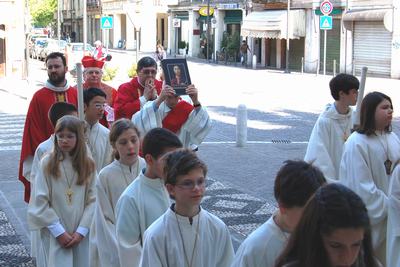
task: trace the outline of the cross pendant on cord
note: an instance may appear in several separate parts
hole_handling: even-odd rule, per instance
[[[69,205],[72,205],[72,201],[73,191],[72,192],[71,188],[68,188],[66,192],[67,201]]]

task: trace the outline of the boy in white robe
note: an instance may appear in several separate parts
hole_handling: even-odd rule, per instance
[[[335,102],[327,105],[325,109],[320,115],[312,131],[305,156],[304,160],[320,168],[326,178],[330,182],[338,181],[340,162],[342,156],[344,144],[351,132],[352,126],[352,110],[350,106],[356,105],[359,85],[359,81],[355,76],[347,74],[338,74],[329,83],[331,94]]]
[[[54,149],[41,160],[40,167],[35,177],[35,198],[30,201],[28,208],[28,222],[30,229],[40,231],[40,255],[36,258],[44,261],[36,264],[40,266],[59,266],[68,267],[88,265],[88,239],[89,229],[93,215],[95,196],[95,166],[93,161],[87,153],[84,138],[84,122],[73,116],[65,116],[58,120],[55,130]]]
[[[175,95],[175,90],[170,86],[164,84],[160,94],[156,100],[147,102],[143,108],[132,116],[132,121],[138,128],[142,135],[156,127],[160,127],[168,129],[177,134],[184,147],[195,148],[203,141],[211,129],[212,122],[205,108],[200,103],[198,99],[198,89],[193,85],[189,85],[186,90],[187,95],[191,98],[186,101]]]
[[[289,161],[285,162],[278,172],[275,180],[274,193],[279,209],[262,225],[248,236],[240,246],[235,256],[232,267],[274,267],[277,259],[285,247],[290,235],[297,225],[301,217],[304,208],[308,200],[315,192],[319,187],[326,183],[326,180],[319,169],[303,161]]]
[[[398,166],[393,170],[392,178],[389,190],[388,209],[387,234],[387,252],[386,256],[387,260],[387,266],[400,266],[400,203],[400,166]]]
[[[54,143],[54,134],[52,134],[47,140],[39,144],[35,152],[32,163],[31,168],[29,171],[29,175],[24,176],[30,181],[31,185],[31,195],[30,200],[35,199],[34,186],[35,176],[40,166],[40,160],[48,153],[53,149]],[[50,107],[48,115],[49,119],[55,128],[58,119],[66,115],[78,116],[77,110],[75,106],[69,103],[65,102],[56,102]],[[31,255],[34,259],[38,256],[37,250],[40,249],[40,236],[38,231],[31,231]]]
[[[351,189],[361,197],[365,204],[370,218],[372,241],[375,255],[384,266],[386,266],[386,238],[388,207],[388,191],[394,164],[400,159],[400,141],[396,134],[390,131],[393,111],[393,106],[390,98],[384,94],[379,92],[373,92],[366,95],[363,100],[361,106],[360,126],[350,137],[346,142],[340,167],[340,182]]]
[[[171,198],[176,201],[166,212],[149,227],[145,233],[142,258],[140,266],[145,267],[180,266],[203,267],[230,267],[233,259],[234,253],[230,235],[228,228],[223,221],[200,207],[200,203],[205,192],[207,169],[206,165],[197,157],[195,153],[187,149],[182,149],[169,153],[165,158],[165,162],[164,173],[166,186]]]
[[[163,155],[168,152],[176,149],[182,147],[182,144],[176,135],[167,129],[159,128],[154,128],[147,133],[142,142],[142,152],[147,165],[145,170],[129,185],[121,195],[117,203],[116,210],[116,231],[118,246],[118,251],[121,267],[135,267],[139,265],[142,248],[144,231],[167,210],[170,204],[170,200],[164,184],[162,168],[163,168]]]
[[[144,159],[138,156],[140,144],[139,132],[130,120],[126,119],[119,119],[112,124],[110,131],[110,142],[113,148],[114,161],[102,169],[99,174],[96,184],[96,205],[94,217],[91,228],[90,241],[90,266],[97,267],[107,267],[111,266],[116,267],[120,266],[118,254],[118,247],[116,238],[115,221],[116,221],[115,210],[118,199],[127,186],[137,177],[146,165]]]
[[[111,153],[112,149],[109,140],[109,129],[108,129],[99,123],[99,120],[103,118],[104,113],[104,109],[106,105],[106,95],[101,89],[95,88],[90,88],[83,91],[84,99],[84,103],[85,119],[89,126],[87,130],[87,134],[88,138],[87,142],[96,165],[96,169],[98,173],[103,168],[111,162]]]

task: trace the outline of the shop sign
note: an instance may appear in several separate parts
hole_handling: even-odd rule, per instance
[[[207,16],[207,7],[201,7],[199,10],[199,14],[202,16]],[[214,9],[213,7],[209,7],[209,16],[212,16],[214,13]]]

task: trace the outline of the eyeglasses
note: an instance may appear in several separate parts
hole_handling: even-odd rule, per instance
[[[90,70],[85,72],[90,75],[94,74],[98,75],[103,73],[100,71],[94,70]]]
[[[181,183],[178,183],[175,185],[183,189],[188,190],[193,190],[196,186],[200,188],[204,188],[206,184],[206,180],[203,178],[201,178],[196,181],[195,182],[191,180],[186,180]]]
[[[74,134],[70,134],[66,135],[62,134],[56,134],[56,137],[58,141],[69,141],[75,139],[76,139],[76,135]]]
[[[104,108],[108,105],[105,103],[101,104],[99,103],[98,103],[94,105],[96,109],[106,109]]]
[[[156,75],[157,71],[153,69],[144,69],[143,68],[142,73],[146,75],[152,74],[150,75]]]

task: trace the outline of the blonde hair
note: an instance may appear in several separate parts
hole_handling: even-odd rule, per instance
[[[74,116],[66,115],[58,120],[55,129],[55,134],[56,134],[66,129],[76,134],[76,143],[74,149],[69,153],[71,157],[73,169],[78,173],[77,185],[83,185],[89,183],[92,176],[95,171],[95,166],[94,162],[88,155],[85,139],[85,122],[81,120]],[[60,162],[64,160],[64,156],[58,145],[58,140],[57,135],[55,135],[54,142],[54,147],[52,151],[49,156],[49,160],[45,168],[45,173],[50,176],[52,176],[57,180],[60,176],[60,167],[59,169]]]

